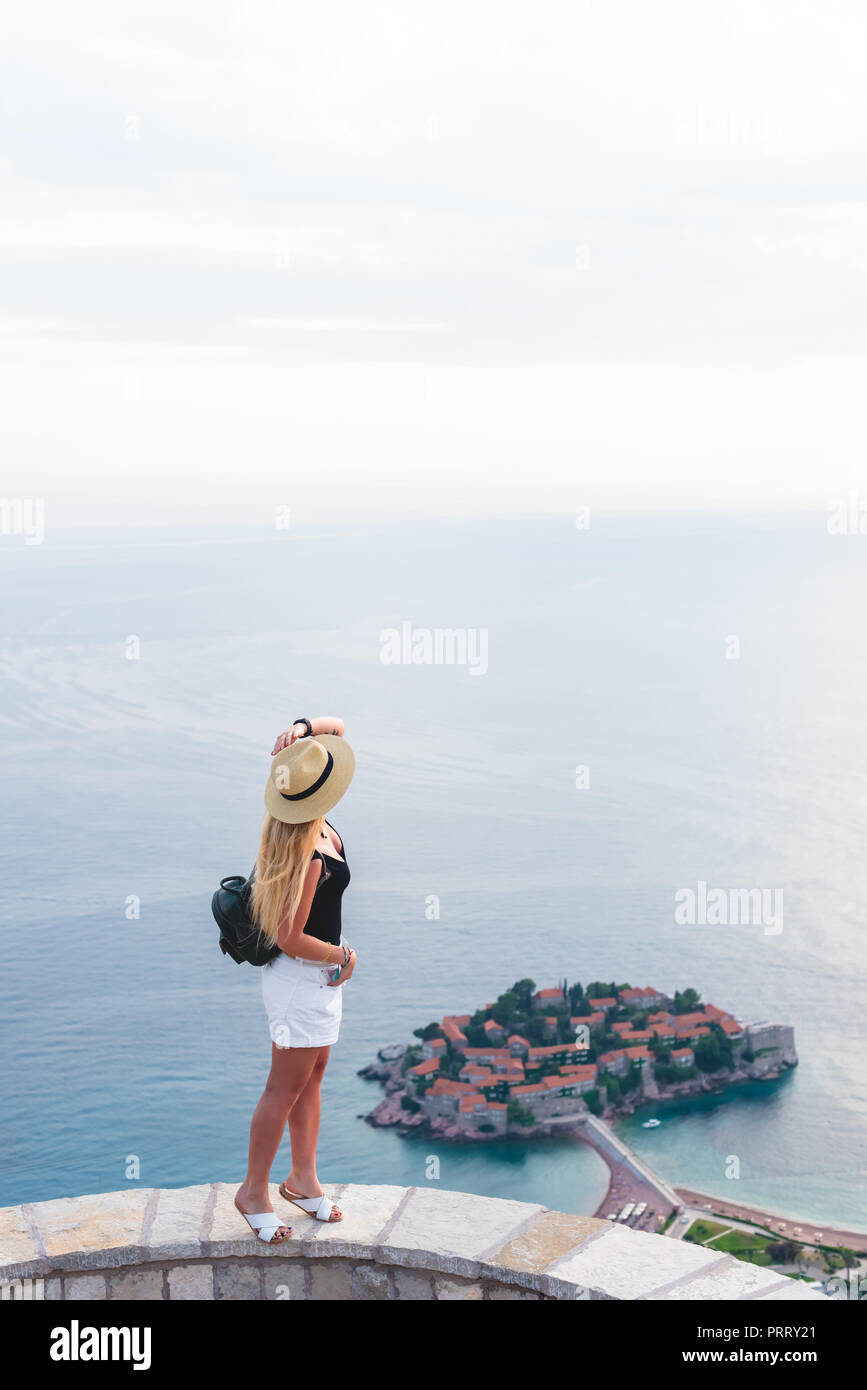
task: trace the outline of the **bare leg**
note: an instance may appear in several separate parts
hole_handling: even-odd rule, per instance
[[[288,1115],[292,1157],[292,1168],[284,1183],[286,1187],[300,1196],[313,1197],[323,1195],[316,1171],[316,1154],[321,1112],[321,1083],[330,1053],[330,1047],[315,1049],[317,1055],[307,1083]],[[333,1222],[342,1219],[344,1215],[335,1204],[329,1219]]]
[[[287,1116],[306,1086],[316,1059],[316,1049],[282,1048],[272,1045],[272,1065],[266,1085],[252,1118],[247,1174],[235,1197],[242,1210],[250,1213],[273,1211],[268,1185],[272,1166],[281,1142]],[[288,1233],[289,1227],[281,1227],[275,1234],[274,1240],[280,1240]]]

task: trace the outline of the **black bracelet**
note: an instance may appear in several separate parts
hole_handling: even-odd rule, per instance
[[[312,737],[312,725],[310,720],[306,717],[302,717],[297,719],[293,720],[293,726],[296,724],[304,724],[307,731],[305,737]]]

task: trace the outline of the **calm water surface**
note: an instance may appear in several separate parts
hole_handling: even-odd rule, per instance
[[[346,902],[346,934],[361,953],[326,1080],[320,1173],[325,1180],[424,1184],[431,1141],[372,1130],[359,1118],[382,1094],[355,1074],[381,1047],[445,1012],[468,1012],[520,978],[614,979],[672,990],[690,985],[737,1014],[793,1023],[802,1064],[781,1083],[659,1109],[660,1129],[625,1121],[621,1132],[669,1180],[822,1221],[865,1226],[864,839],[867,540],[827,536],[823,518],[608,518],[581,534],[566,520],[384,525],[289,533],[223,528],[50,532],[40,548],[7,537],[0,548],[4,600],[0,665],[4,807],[3,1131],[0,1202],[122,1188],[129,1156],[137,1156],[143,1186],[234,1180],[243,1172],[249,1118],[268,1069],[269,1042],[256,973],[219,955],[208,899],[220,875],[247,870],[255,854],[272,736],[297,713],[340,712],[359,757],[356,782],[332,818],[345,840],[354,878]],[[563,1142],[438,1147],[441,1185],[587,1211],[605,1194],[605,1168],[587,1148]],[[673,894],[703,879],[715,886],[782,888],[785,928],[676,926]],[[487,629],[490,669],[382,665],[379,633],[408,619],[418,627]],[[740,637],[740,660],[725,659],[728,636]],[[576,767],[590,768],[590,788],[576,790]],[[741,1164],[737,1185],[724,1178],[732,1154]],[[140,659],[126,659],[128,637],[139,638]],[[431,894],[440,899],[439,919],[424,914]]]

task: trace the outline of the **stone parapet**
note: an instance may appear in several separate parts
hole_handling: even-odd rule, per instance
[[[269,1246],[253,1237],[232,1203],[237,1186],[219,1183],[180,1189],[134,1189],[0,1209],[0,1295],[65,1300],[359,1299],[386,1300],[816,1299],[824,1296],[794,1281],[703,1247],[532,1204],[425,1187],[334,1185],[328,1191],[346,1214],[342,1223],[317,1223],[272,1192],[274,1208],[294,1232],[282,1246]]]

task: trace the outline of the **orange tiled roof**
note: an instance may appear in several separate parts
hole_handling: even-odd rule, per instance
[[[730,1012],[721,1009],[710,1003],[704,1004],[704,1010],[706,1014],[714,1018],[718,1021],[725,1019],[731,1018]]]
[[[466,1094],[476,1090],[475,1086],[469,1083],[457,1081],[444,1077],[437,1077],[433,1085],[427,1092],[428,1096],[455,1095]]]
[[[660,991],[648,986],[620,990],[618,993],[621,1000],[629,1002],[640,1001],[651,997],[656,998],[660,997]]]
[[[440,1062],[438,1058],[434,1057],[425,1060],[415,1066],[408,1069],[408,1075],[421,1076],[428,1075],[439,1070]]]

